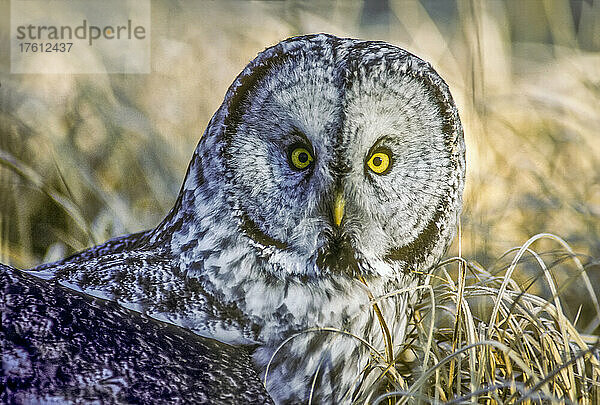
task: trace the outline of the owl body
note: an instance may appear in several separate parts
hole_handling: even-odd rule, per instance
[[[392,333],[396,352],[402,345],[410,312],[420,295],[416,288],[445,251],[453,237],[461,206],[464,180],[464,143],[458,114],[447,87],[430,65],[405,51],[385,43],[342,39],[323,34],[292,38],[260,53],[234,81],[196,148],[175,207],[155,230],[116,239],[64,260],[32,269],[33,273],[87,293],[118,301],[122,305],[228,343],[257,346],[252,359],[266,378],[267,389],[278,403],[306,402],[310,398],[327,403],[350,403],[367,367],[377,357],[372,348],[383,351],[383,336],[370,299],[401,289],[408,290],[377,302]]]

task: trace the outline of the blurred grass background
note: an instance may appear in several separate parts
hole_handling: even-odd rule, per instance
[[[391,42],[430,62],[448,83],[459,107],[467,141],[468,176],[462,224],[462,256],[489,268],[502,269],[501,254],[539,232],[551,232],[565,239],[582,257],[592,278],[599,281],[600,228],[600,0],[433,1],[338,1],[324,2],[208,2],[152,1],[152,74],[142,75],[10,75],[8,45],[0,48],[0,261],[24,268],[55,259],[118,235],[154,227],[174,202],[197,141],[233,79],[258,52],[290,36],[318,32]],[[0,0],[0,42],[9,44],[9,1]],[[555,276],[561,283],[574,275],[566,265]],[[576,302],[580,286],[575,283],[564,293]],[[459,253],[456,241],[448,255]],[[551,254],[552,244],[539,248]],[[54,2],[55,12],[60,12],[60,2]],[[536,276],[524,274],[523,283]]]

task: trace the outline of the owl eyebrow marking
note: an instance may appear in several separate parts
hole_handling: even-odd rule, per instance
[[[312,145],[312,144],[308,138],[305,133],[296,127],[293,127],[289,132],[289,138],[293,141],[292,144],[297,143],[303,143],[308,146],[310,147],[312,153],[314,154],[314,149]]]
[[[375,152],[376,150],[381,149],[386,149],[390,150],[387,148],[382,148],[382,144],[386,142],[393,142],[392,137],[389,135],[384,135],[382,136],[376,140],[367,153],[365,157],[365,160]]]

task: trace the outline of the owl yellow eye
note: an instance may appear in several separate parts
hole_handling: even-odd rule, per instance
[[[311,154],[306,148],[302,147],[295,147],[294,149],[293,147],[289,156],[291,162],[294,168],[301,170],[305,169],[310,165],[313,160],[313,158]]]
[[[367,162],[367,166],[374,172],[377,174],[385,174],[388,169],[389,169],[391,161],[389,153],[384,152],[374,152]]]

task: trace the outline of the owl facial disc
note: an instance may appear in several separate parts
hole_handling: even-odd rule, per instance
[[[221,109],[216,113],[200,145],[203,170],[217,171],[220,182],[211,187],[222,190],[243,237],[265,260],[273,274],[321,277],[334,274],[372,274],[383,277],[414,271],[425,272],[440,259],[453,237],[461,207],[465,165],[462,129],[457,111],[447,86],[429,64],[401,49],[385,43],[342,39],[327,35],[316,35],[290,39],[264,51],[246,67],[229,89]]]

